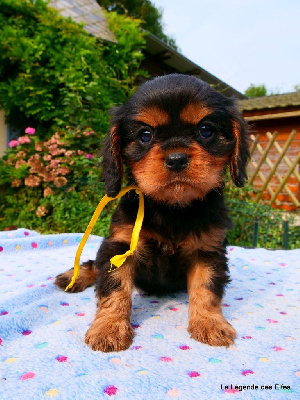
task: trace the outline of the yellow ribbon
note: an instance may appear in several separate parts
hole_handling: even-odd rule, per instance
[[[127,192],[134,189],[139,196],[139,206],[136,221],[133,229],[131,241],[130,245],[130,249],[124,254],[115,256],[110,259],[111,265],[109,272],[112,272],[113,264],[117,269],[124,263],[128,256],[133,254],[136,248],[138,243],[139,235],[141,229],[144,216],[144,199],[143,195],[140,191],[136,186],[127,186],[129,187],[122,188],[116,197],[110,197],[106,195],[102,198],[97,207],[91,219],[79,245],[75,256],[73,277],[72,278],[70,284],[66,287],[65,291],[71,288],[74,284],[80,273],[80,258],[82,251],[91,232],[103,209],[110,201],[118,199],[124,196]]]

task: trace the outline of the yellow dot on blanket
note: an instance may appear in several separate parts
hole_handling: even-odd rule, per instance
[[[149,372],[146,370],[141,370],[137,372],[137,374],[141,375],[145,375]]]
[[[243,269],[248,269],[250,267],[248,266],[243,266]]]
[[[68,242],[67,238],[66,240],[65,238],[63,241],[64,244],[67,244]]]
[[[47,391],[46,390],[45,395],[50,397],[54,397],[59,394],[59,391],[56,389],[51,389]]]
[[[264,362],[270,362],[270,360],[268,358],[262,357],[258,360]]]
[[[61,321],[57,320],[59,321],[55,321],[51,324],[56,325],[57,325],[61,323]]]
[[[16,250],[20,250],[21,248],[20,244],[19,246],[18,244],[15,248]]]
[[[15,358],[9,358],[4,361],[7,363],[11,363],[16,361],[18,359],[14,357]]]

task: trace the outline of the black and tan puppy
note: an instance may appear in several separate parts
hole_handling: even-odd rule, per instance
[[[113,197],[119,192],[124,173],[129,184],[137,185],[145,197],[145,215],[137,249],[118,270],[110,272],[110,257],[128,251],[138,207],[138,196],[132,191],[122,198],[112,218],[109,237],[103,241],[95,260],[82,265],[80,276],[71,291],[81,291],[96,281],[96,292],[98,299],[98,309],[94,320],[86,334],[85,341],[93,350],[110,351],[126,350],[132,343],[134,333],[130,323],[132,300],[132,290],[134,286],[152,294],[162,294],[187,289],[189,297],[189,333],[195,340],[215,346],[230,346],[236,337],[236,332],[223,316],[221,304],[224,288],[229,280],[226,253],[226,230],[230,225],[223,199],[223,187],[225,170],[228,164],[235,184],[241,188],[246,177],[245,167],[249,156],[246,125],[233,100],[227,98],[213,89],[206,83],[194,77],[176,74],[156,78],[143,84],[126,104],[116,109],[113,116],[111,128],[104,144],[102,165],[107,194]],[[70,270],[56,278],[56,284],[64,289],[70,281],[74,271]]]

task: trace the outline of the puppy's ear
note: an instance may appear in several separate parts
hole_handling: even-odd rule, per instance
[[[121,140],[120,127],[117,122],[112,124],[109,132],[104,141],[102,149],[102,175],[105,182],[105,186],[107,195],[111,197],[115,197],[119,192],[121,188],[122,181],[123,175],[123,166],[121,152]]]
[[[234,182],[237,187],[243,187],[247,179],[246,168],[247,163],[250,156],[249,150],[248,135],[248,127],[246,122],[240,113],[235,109],[233,113],[232,124],[232,128],[233,134],[236,140],[235,145],[230,161],[230,171],[232,178]]]

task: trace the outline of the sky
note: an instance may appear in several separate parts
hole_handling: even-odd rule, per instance
[[[175,39],[181,53],[187,58],[239,91],[243,92],[252,84],[259,85],[264,84],[268,90],[268,94],[292,92],[295,85],[300,85],[300,0],[152,0],[152,3],[162,11],[164,32]]]

